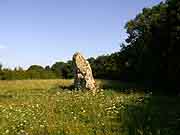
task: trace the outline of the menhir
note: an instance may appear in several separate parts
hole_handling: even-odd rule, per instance
[[[77,53],[76,52],[73,56],[74,73],[74,77],[75,77],[74,81],[74,85],[76,89],[85,89],[92,90],[94,93],[96,90],[96,85],[95,81],[93,77],[92,70],[89,63],[82,55],[83,54]]]

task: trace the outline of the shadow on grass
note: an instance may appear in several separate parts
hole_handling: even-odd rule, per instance
[[[57,85],[58,89],[65,90],[70,90],[71,91],[75,89],[74,85],[64,86],[58,85],[58,87]]]
[[[147,93],[152,91],[151,89],[140,85],[136,83],[132,83],[124,82],[116,80],[97,80],[97,84],[100,89],[112,89],[113,91],[122,92],[128,93],[137,92],[145,92]]]
[[[126,109],[123,112],[123,114],[119,114],[119,118],[121,118],[121,124],[123,121],[122,127],[120,128],[126,129],[128,135],[180,135],[180,106],[179,108],[180,101],[180,97],[176,96],[177,97],[157,96],[153,96],[148,98],[144,98],[141,102],[142,103],[138,103],[126,105]]]
[[[48,88],[48,93],[52,94],[56,94],[57,92],[64,91],[73,91],[74,89],[74,85],[65,86],[63,85],[57,85],[53,87],[49,89]]]
[[[7,95],[1,94],[0,96],[0,100],[9,99],[13,98],[13,96],[11,95]]]

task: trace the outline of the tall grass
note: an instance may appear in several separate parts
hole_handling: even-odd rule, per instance
[[[166,97],[158,97],[150,95],[147,96],[139,93],[131,93],[127,94],[109,89],[102,90],[94,96],[91,92],[68,90],[67,88],[71,86],[74,80],[27,80],[25,81],[0,81],[0,135],[73,135],[144,135],[175,135],[180,133],[178,128],[180,112],[178,105],[180,101],[178,97],[174,98]],[[98,80],[98,84],[105,86],[109,82],[101,80]],[[118,87],[124,84],[120,83]],[[116,88],[118,84],[116,81]]]

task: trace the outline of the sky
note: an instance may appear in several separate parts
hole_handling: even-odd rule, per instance
[[[58,61],[64,61],[71,60],[74,53],[77,52],[81,52],[86,57],[96,57],[100,55],[113,53],[120,50],[120,44],[123,43],[127,35],[124,27],[127,21],[134,18],[144,7],[150,7],[157,4],[163,0],[0,0],[0,63],[2,63],[4,67],[12,68],[20,66],[26,69],[31,65],[36,64],[44,66],[53,64]]]

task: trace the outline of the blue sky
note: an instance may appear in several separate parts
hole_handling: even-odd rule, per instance
[[[120,49],[119,45],[123,42],[126,36],[124,26],[127,21],[134,18],[136,14],[140,12],[143,7],[150,7],[160,2],[162,0],[0,0],[0,62],[6,67],[12,68],[18,66],[26,68],[33,64],[38,64],[43,66],[52,64],[58,61],[65,61],[71,59],[74,52],[80,51],[87,57],[91,56],[95,57],[99,55],[112,53]]]

